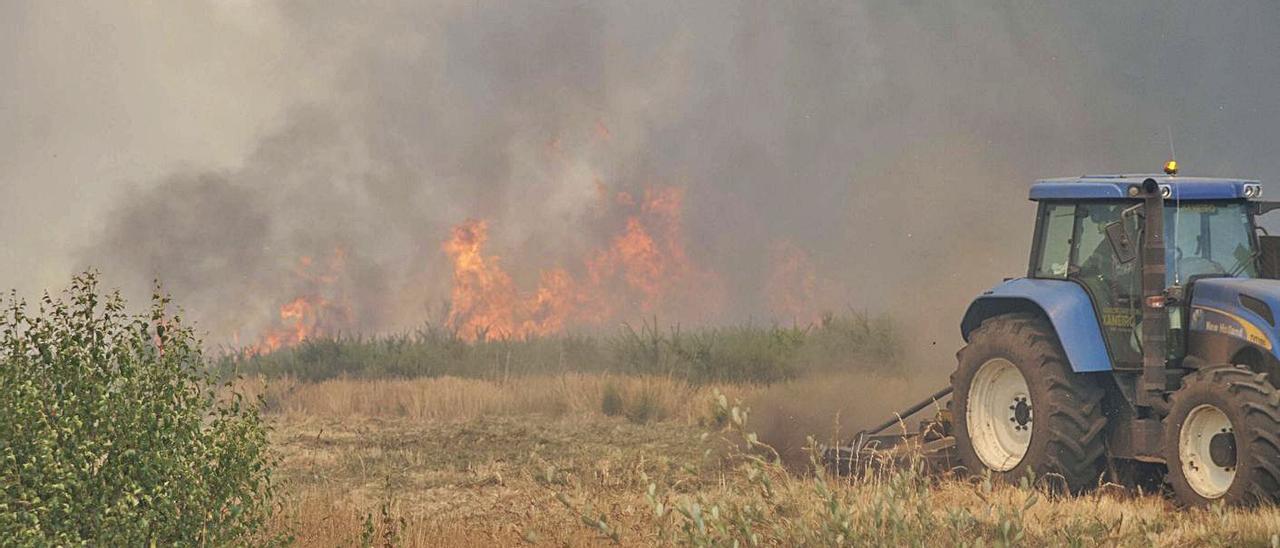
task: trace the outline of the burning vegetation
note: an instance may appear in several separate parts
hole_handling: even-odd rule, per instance
[[[521,291],[505,271],[498,256],[486,255],[487,222],[471,219],[453,228],[452,236],[442,247],[453,263],[453,284],[447,324],[468,341],[493,337],[523,337],[552,334],[570,327],[594,327],[642,315],[689,312],[680,306],[683,299],[701,293],[699,304],[713,313],[719,306],[720,282],[714,274],[698,267],[688,258],[680,228],[683,193],[676,187],[647,188],[639,199],[624,191],[617,194],[611,205],[627,212],[623,230],[611,238],[606,248],[591,251],[574,272],[562,267],[541,271],[536,289]]]
[[[690,256],[682,229],[685,196],[682,187],[652,186],[637,192],[611,191],[597,180],[597,216],[613,220],[609,234],[574,260],[538,271],[534,287],[521,287],[501,255],[491,247],[490,234],[498,227],[483,219],[468,219],[452,227],[440,248],[449,265],[450,285],[444,325],[466,341],[520,338],[557,334],[572,329],[596,329],[657,316],[669,320],[703,321],[718,317],[725,302],[725,287],[719,274],[700,265]],[[274,319],[250,347],[257,354],[267,353],[314,338],[354,332],[358,327],[346,287],[350,286],[347,251],[339,246],[325,258],[300,257],[291,273],[295,294],[279,304]],[[818,319],[818,277],[806,249],[783,240],[773,246],[764,292],[774,319],[804,323]]]
[[[338,283],[346,271],[347,253],[343,248],[336,248],[325,261],[318,263],[309,256],[304,256],[299,259],[293,274],[302,290],[301,294],[279,306],[277,319],[259,338],[252,348],[255,353],[268,353],[322,335],[332,335],[347,329],[351,325],[352,313],[350,303],[341,290],[343,286]]]

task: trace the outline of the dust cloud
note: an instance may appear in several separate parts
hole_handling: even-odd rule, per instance
[[[577,281],[590,277],[588,258],[611,245],[631,222],[618,200],[654,188],[681,188],[679,249],[696,268],[716,275],[718,302],[634,307],[631,312],[689,324],[798,320],[848,308],[892,315],[904,326],[910,373],[924,387],[944,382],[959,342],[957,322],[972,295],[1024,270],[1032,215],[1025,188],[1035,177],[1156,169],[1168,155],[1170,132],[1187,173],[1278,178],[1275,89],[1280,82],[1280,5],[1260,0],[1223,7],[1192,2],[1078,2],[1043,5],[992,0],[924,3],[843,0],[838,2],[564,2],[194,3],[185,8],[123,4],[82,12],[48,3],[5,3],[0,14],[0,133],[0,226],[7,238],[0,260],[0,286],[30,289],[55,285],[73,270],[91,266],[135,296],[159,278],[217,344],[250,344],[305,298],[316,330],[372,333],[445,320],[455,272],[441,246],[455,226],[475,218],[489,223],[487,248],[518,288],[533,292],[545,270],[562,268]],[[841,389],[828,382],[832,401],[864,402],[868,393],[931,392],[856,378]],[[778,279],[778,248],[805,259],[794,285]],[[624,309],[596,326],[633,320]],[[788,285],[803,288],[796,296],[775,295]],[[861,402],[843,416],[856,423]]]
[[[809,443],[810,438],[819,445],[833,446],[849,442],[860,431],[894,417],[893,413],[919,401],[940,388],[904,377],[879,375],[855,371],[836,371],[819,376],[815,375],[767,387],[744,402],[749,411],[748,430],[756,433],[760,441],[775,449],[788,469],[799,471],[808,470],[817,449]],[[913,431],[921,418],[929,418],[935,408],[923,410],[917,417],[906,418],[904,424]]]

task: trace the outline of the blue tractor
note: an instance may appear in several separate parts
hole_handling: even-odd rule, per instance
[[[1162,175],[1106,175],[1036,181],[1029,196],[1038,206],[1027,276],[1009,280],[979,295],[969,306],[959,326],[965,342],[949,387],[859,436],[849,445],[827,451],[828,465],[846,473],[870,457],[910,447],[936,469],[989,470],[994,477],[1050,477],[1067,491],[1078,492],[1107,481],[1166,483],[1179,501],[1187,505],[1272,503],[1280,497],[1280,332],[1280,236],[1270,236],[1256,222],[1257,217],[1280,207],[1280,202],[1261,201],[1262,187],[1257,181],[1176,176],[1176,163]],[[939,411],[914,434],[885,435],[906,417],[932,406]],[[950,394],[946,408],[936,404]]]

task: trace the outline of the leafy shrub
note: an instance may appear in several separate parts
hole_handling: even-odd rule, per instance
[[[129,316],[119,295],[99,296],[95,274],[78,275],[62,300],[45,295],[35,314],[15,298],[6,304],[0,317],[0,502],[0,537],[17,544],[56,545],[88,544],[109,545],[223,544],[246,540],[261,525],[268,511],[272,485],[266,430],[254,405],[210,382],[197,338],[178,316],[167,314],[168,298],[155,296],[148,314]]]

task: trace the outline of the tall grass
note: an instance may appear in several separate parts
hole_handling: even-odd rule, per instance
[[[655,321],[623,326],[608,334],[569,334],[523,338],[492,338],[469,343],[454,331],[436,326],[427,326],[412,332],[382,336],[333,336],[308,340],[294,347],[264,355],[245,351],[227,353],[218,363],[222,372],[293,378],[307,382],[339,378],[430,378],[446,376],[498,380],[541,374],[584,373],[612,373],[668,377],[698,384],[722,382],[769,383],[796,378],[808,371],[856,366],[869,372],[892,373],[899,370],[900,345],[894,325],[886,318],[853,313],[843,316],[828,316],[809,326],[754,325],[686,329],[679,326],[662,327]]]
[[[469,343],[451,330],[429,325],[413,332],[368,337],[341,335],[308,339],[296,346],[265,354],[242,351],[224,354],[218,365],[224,373],[258,374],[273,377],[287,376],[310,382],[346,377],[363,378],[407,378],[447,376],[496,380],[517,376],[575,371],[598,372],[606,369],[607,358],[605,346],[596,338],[571,334],[520,339],[493,339]]]
[[[422,421],[462,421],[494,416],[540,415],[546,417],[622,416],[636,423],[672,420],[693,424],[703,419],[707,411],[701,407],[688,405],[690,401],[707,401],[716,389],[744,398],[754,393],[752,387],[721,385],[692,385],[664,377],[618,376],[576,373],[534,376],[507,383],[454,377],[403,379],[333,379],[317,382],[303,382],[287,377],[268,380],[257,376],[243,379],[236,384],[236,389],[252,398],[261,398],[264,412],[273,417],[291,421],[305,418],[338,419],[352,417]]]

